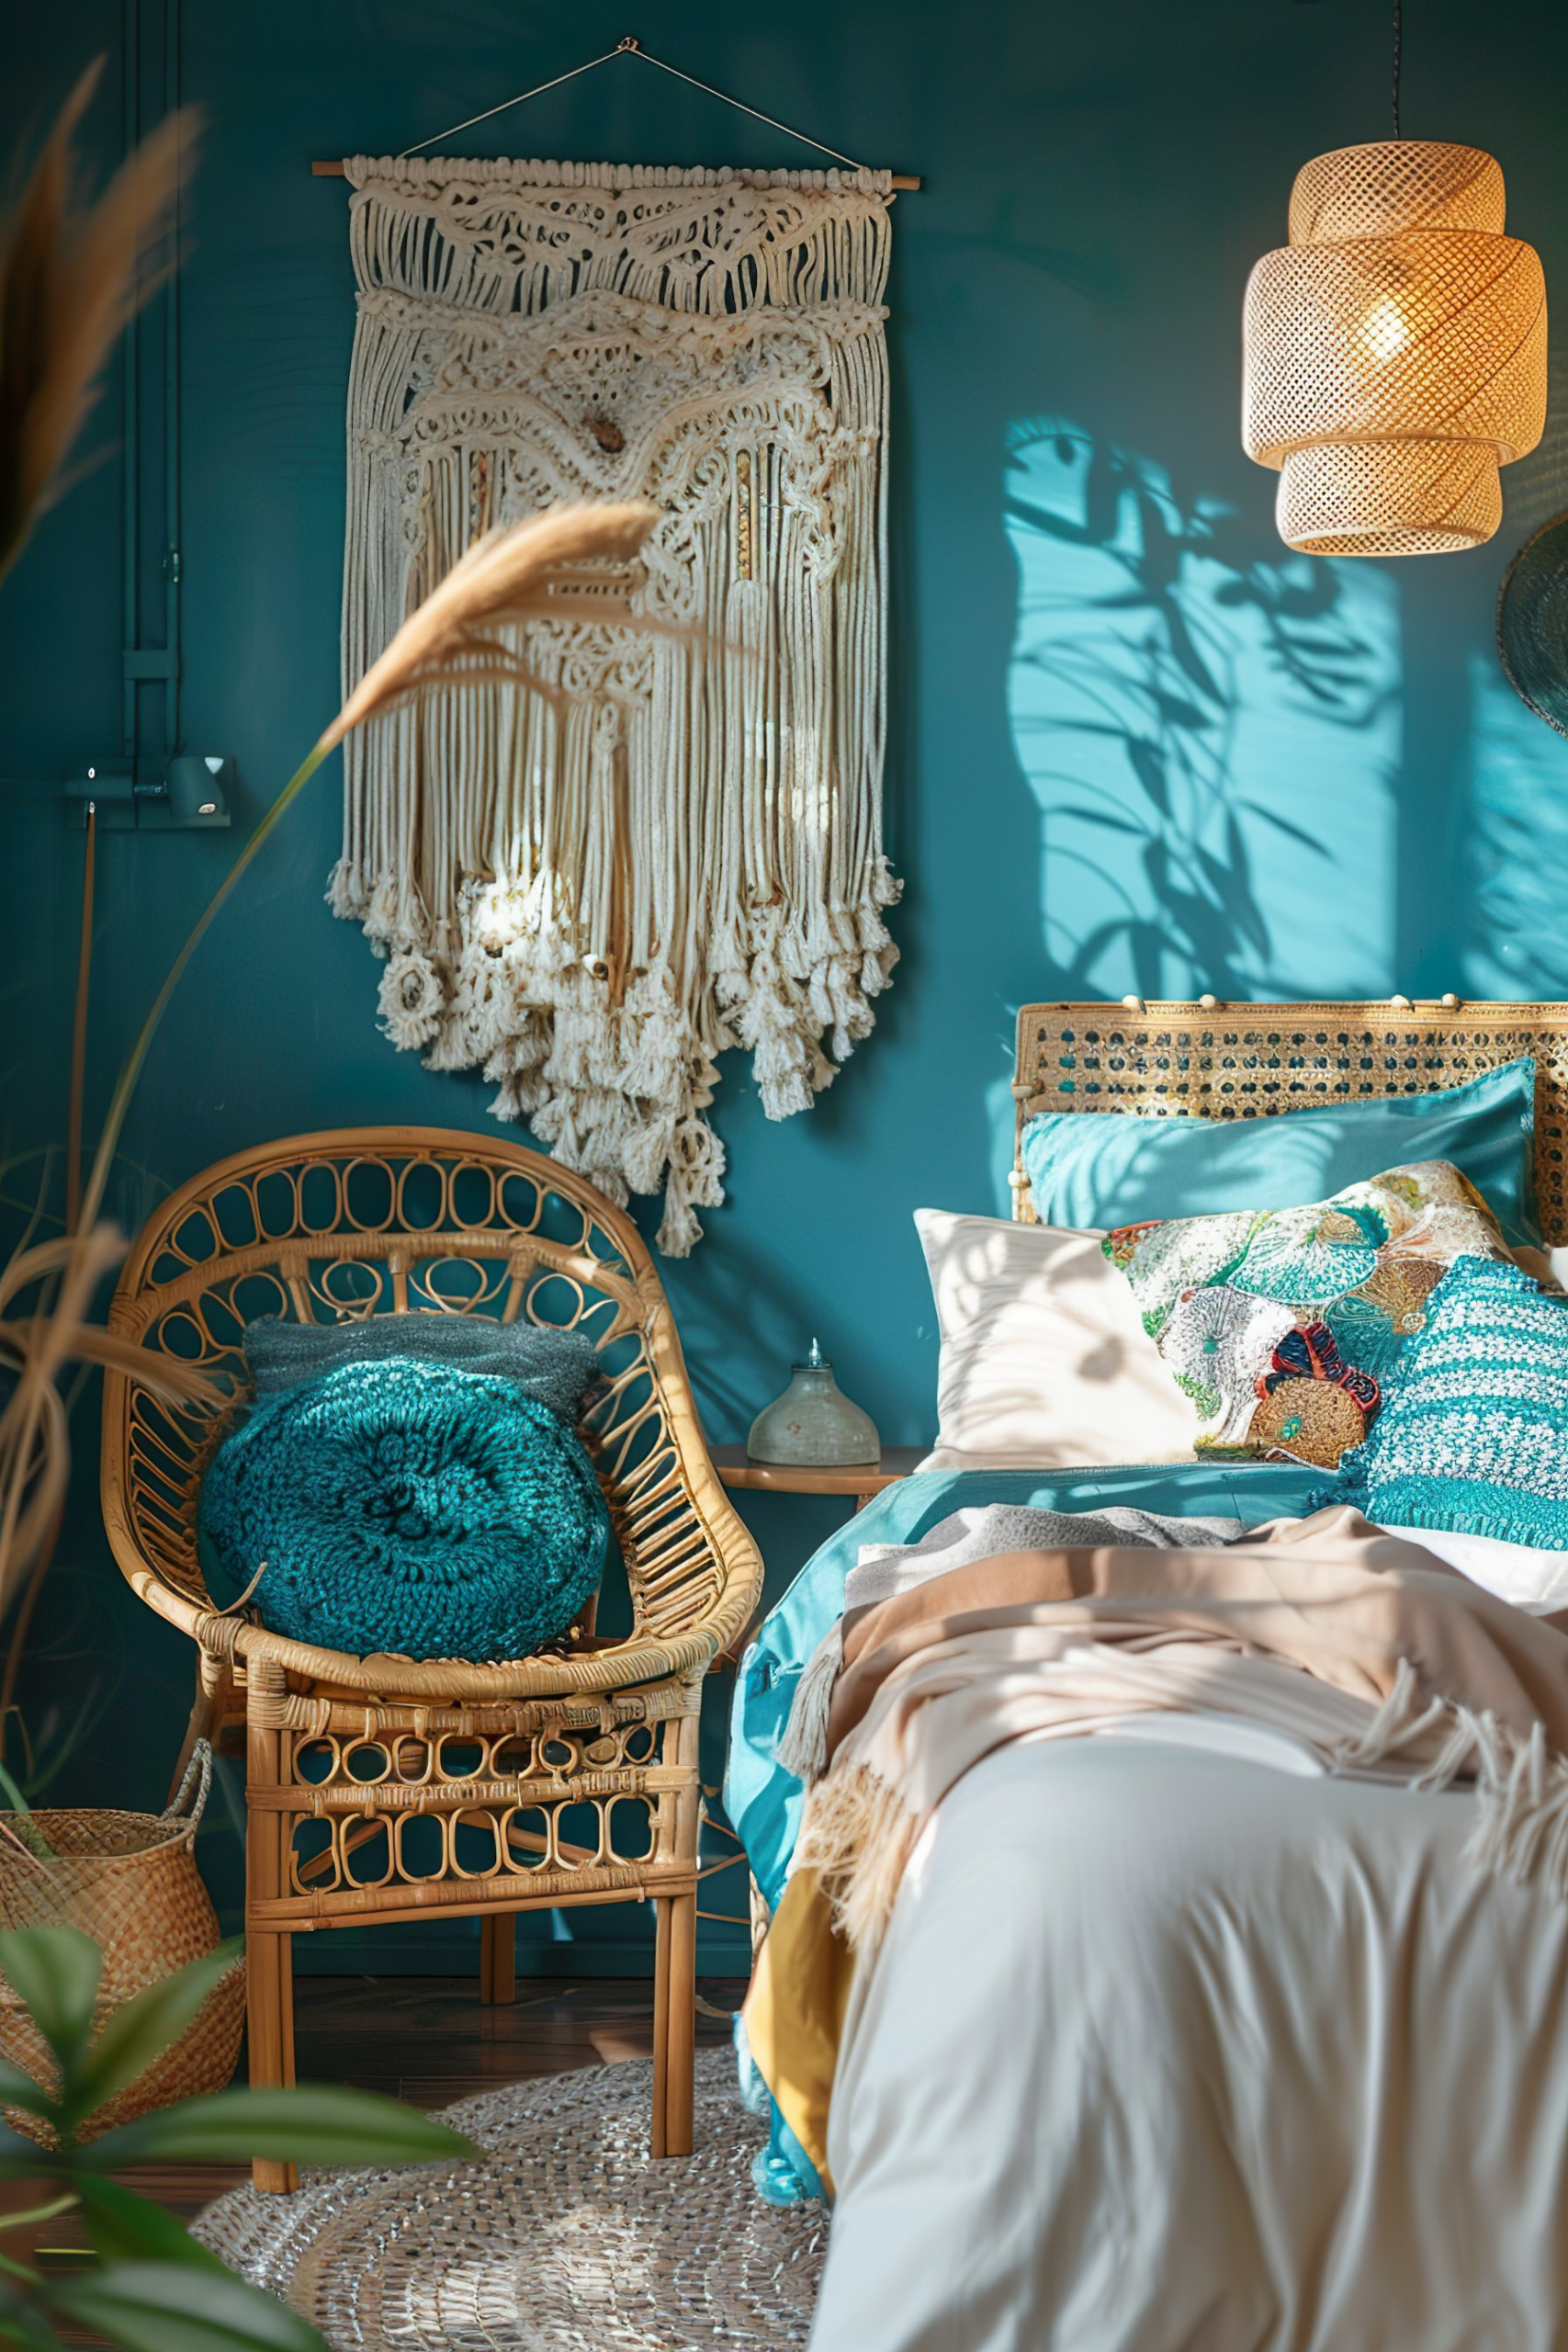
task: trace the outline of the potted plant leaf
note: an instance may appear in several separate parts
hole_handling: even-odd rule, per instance
[[[264,2156],[289,2163],[378,2165],[480,2157],[481,2151],[448,2127],[393,2100],[337,2086],[220,2092],[163,2108],[85,2143],[81,2132],[175,2046],[237,1956],[235,1941],[145,1989],[96,2032],[101,1953],[89,1938],[69,1928],[0,1932],[0,1976],[25,2008],[51,2062],[47,2086],[19,2069],[0,2064],[0,2104],[26,2115],[36,2137],[0,2124],[0,2181],[37,2183],[36,2199],[0,2222],[13,2235],[78,2215],[89,2245],[86,2266],[77,2274],[44,2273],[24,2259],[0,2255],[0,2341],[39,2352],[60,2352],[62,2328],[76,2341],[85,2330],[130,2352],[330,2352],[319,2331],[280,2301],[236,2278],[171,2214],[115,2177],[137,2165],[227,2163]]]

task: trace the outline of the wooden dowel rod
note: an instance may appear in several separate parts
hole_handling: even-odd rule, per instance
[[[344,177],[344,166],[342,161],[323,160],[313,160],[310,166],[311,175],[319,177]],[[918,191],[922,186],[921,178],[916,175],[894,175],[891,181],[892,189],[896,191]]]

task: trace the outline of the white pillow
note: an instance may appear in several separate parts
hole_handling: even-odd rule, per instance
[[[937,1442],[919,1469],[1049,1468],[1191,1461],[1198,1421],[1195,1408],[1178,1388],[1142,1322],[1128,1283],[1100,1250],[1100,1234],[923,1209],[914,1214],[932,1287],[940,1334]]]
[[[1510,1253],[1517,1263],[1549,1293],[1568,1290],[1568,1250],[1561,1247],[1547,1250],[1510,1244]]]
[[[1533,1547],[1465,1532],[1389,1526],[1386,1532],[1420,1545],[1464,1577],[1531,1615],[1553,1614],[1568,1607],[1568,1551]]]

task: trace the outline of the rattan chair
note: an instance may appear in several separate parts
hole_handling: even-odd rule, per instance
[[[669,1305],[633,1223],[583,1180],[525,1148],[461,1132],[380,1127],[299,1136],[230,1159],[182,1187],[147,1224],[130,1257],[109,1314],[115,1332],[200,1366],[231,1389],[243,1387],[243,1329],[263,1313],[324,1321],[387,1312],[478,1313],[590,1331],[608,1383],[584,1424],[608,1501],[629,1600],[630,1630],[614,1638],[585,1624],[558,1653],[492,1665],[336,1654],[270,1634],[247,1611],[220,1615],[204,1588],[192,1530],[196,1496],[222,1415],[169,1404],[125,1373],[107,1376],[101,1487],[107,1531],[119,1565],[140,1597],[199,1645],[191,1742],[243,1704],[246,1739],[250,2076],[253,2084],[284,2084],[293,2076],[291,1938],[300,1932],[441,1915],[481,1917],[481,1998],[509,1998],[515,1913],[544,1907],[651,1899],[656,1907],[654,2154],[691,2149],[699,1817],[698,1715],[704,1674],[742,1635],[761,1589],[761,1560],[709,1464]],[[291,2188],[290,2167],[257,2164],[258,2188]]]

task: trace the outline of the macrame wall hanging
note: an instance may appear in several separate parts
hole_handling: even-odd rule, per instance
[[[500,1086],[493,1103],[614,1197],[664,1192],[660,1248],[683,1256],[702,1232],[694,1211],[722,1200],[723,1151],[706,1119],[722,1049],[745,1048],[770,1118],[806,1109],[873,1022],[897,954],[882,917],[899,891],[882,848],[887,377],[884,329],[892,177],[861,169],[768,173],[411,159],[346,161],[359,312],[349,397],[344,665],[351,687],[409,612],[481,533],[560,502],[642,497],[661,509],[636,594],[657,631],[538,622],[515,638],[551,696],[475,684],[395,714],[346,746],[346,837],[329,898],[387,959],[378,999],[386,1035],[437,1069],[479,1068]]]

